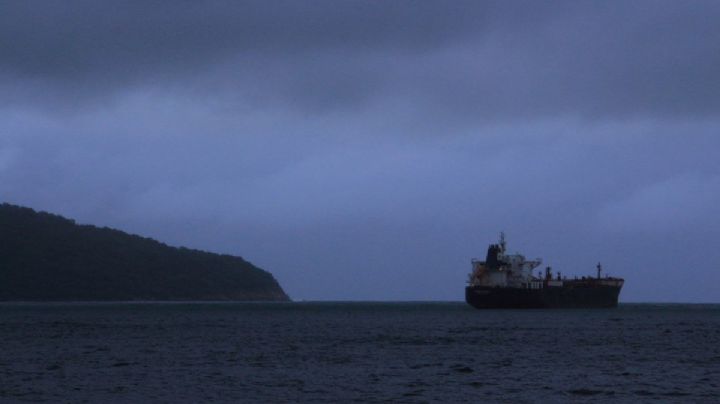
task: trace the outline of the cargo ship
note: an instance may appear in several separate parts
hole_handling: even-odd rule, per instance
[[[468,304],[479,309],[510,308],[608,308],[617,306],[619,294],[624,283],[624,279],[602,275],[602,265],[598,263],[595,276],[576,277],[569,279],[558,272],[554,274],[551,267],[547,267],[535,276],[534,270],[543,263],[541,259],[528,260],[521,254],[507,254],[505,236],[501,232],[499,243],[489,245],[485,261],[472,259],[472,269],[465,291],[465,299]]]

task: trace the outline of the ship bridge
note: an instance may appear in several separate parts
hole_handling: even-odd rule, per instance
[[[490,245],[488,249],[486,261],[472,260],[472,270],[469,281],[470,286],[503,287],[515,287],[520,288],[527,287],[533,280],[532,271],[542,263],[542,259],[527,260],[524,255],[518,253],[514,254],[506,254],[506,243],[504,233],[501,233],[499,243]]]

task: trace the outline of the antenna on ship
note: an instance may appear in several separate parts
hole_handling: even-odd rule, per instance
[[[500,238],[499,242],[501,250],[501,251],[504,255],[506,248],[505,233],[502,231],[500,233]]]
[[[601,275],[602,267],[600,262],[599,261],[596,267],[597,269],[597,278],[600,279]]]

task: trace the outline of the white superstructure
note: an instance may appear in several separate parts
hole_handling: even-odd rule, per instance
[[[521,254],[507,254],[504,233],[500,233],[500,244],[493,245],[489,248],[487,257],[485,261],[481,261],[476,259],[472,259],[472,271],[468,282],[470,286],[500,287],[523,288],[542,288],[542,279],[533,277],[533,270],[541,264],[541,259],[528,260]]]

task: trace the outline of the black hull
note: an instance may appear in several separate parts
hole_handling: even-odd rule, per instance
[[[621,286],[595,285],[551,287],[539,289],[529,289],[471,286],[466,287],[465,299],[467,303],[476,308],[481,309],[514,308],[609,308],[617,306]]]

